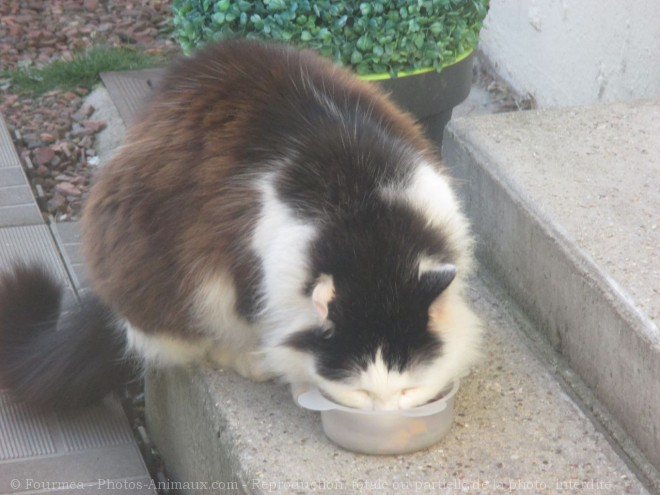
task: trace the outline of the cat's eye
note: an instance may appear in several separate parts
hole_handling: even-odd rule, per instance
[[[322,340],[327,340],[333,337],[335,333],[335,327],[333,322],[328,320],[319,328],[318,335]]]

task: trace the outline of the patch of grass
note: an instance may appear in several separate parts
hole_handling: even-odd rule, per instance
[[[146,54],[132,49],[101,46],[96,46],[83,53],[78,54],[70,61],[56,61],[43,67],[37,68],[30,67],[7,70],[0,72],[0,78],[9,82],[9,88],[12,92],[34,97],[55,89],[66,91],[71,90],[79,86],[90,88],[100,81],[99,73],[107,71],[144,69],[156,66],[165,62],[161,57]]]

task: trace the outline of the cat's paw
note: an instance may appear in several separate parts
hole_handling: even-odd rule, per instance
[[[274,374],[270,373],[264,366],[263,353],[256,351],[240,354],[236,359],[233,366],[233,369],[242,376],[256,382],[263,382],[274,378]]]
[[[267,371],[264,365],[263,354],[258,351],[250,351],[237,354],[237,355],[230,353],[223,349],[219,348],[212,350],[209,354],[209,360],[213,366],[219,369],[232,369],[242,376],[256,382],[261,382],[271,380],[275,375]]]

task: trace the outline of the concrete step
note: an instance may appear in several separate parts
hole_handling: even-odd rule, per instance
[[[588,401],[590,391],[571,370],[564,359],[539,338],[534,324],[530,323],[486,271],[475,279],[471,295],[478,311],[488,324],[487,357],[475,373],[464,381],[458,396],[457,421],[449,436],[432,449],[406,456],[380,457],[358,455],[337,448],[323,436],[318,415],[295,407],[286,388],[272,383],[254,384],[231,373],[202,368],[162,371],[151,374],[147,380],[147,414],[150,433],[175,480],[185,484],[183,494],[204,486],[217,493],[230,490],[246,493],[306,493],[323,490],[332,493],[456,492],[491,493],[504,490],[523,490],[533,493],[578,492],[595,488],[604,493],[650,493],[652,469],[640,469],[601,426],[610,419],[605,410],[598,419],[590,412],[597,409],[597,401]],[[118,108],[135,109],[150,92],[149,78],[130,73],[124,82],[120,73],[104,79]],[[482,103],[473,101],[469,114],[480,113]],[[133,117],[123,115],[129,124]]]
[[[371,456],[355,454],[338,448],[323,436],[319,415],[296,407],[286,387],[272,383],[254,384],[233,373],[201,368],[160,372],[148,376],[146,408],[150,432],[173,478],[182,482],[218,483],[216,493],[224,486],[242,493],[310,493],[314,491],[334,493],[495,493],[505,491],[526,491],[530,493],[574,493],[593,488],[607,494],[648,493],[606,438],[565,391],[535,343],[527,337],[529,323],[503,293],[493,292],[482,279],[475,279],[470,294],[474,307],[488,325],[485,360],[463,383],[458,393],[455,424],[447,437],[431,449],[402,456]]]
[[[615,421],[602,422],[659,487],[657,469],[660,465],[660,333],[657,324],[660,319],[660,146],[660,102],[641,102],[581,108],[523,112],[452,121],[446,133],[443,156],[457,178],[477,236],[479,258],[534,321],[535,326],[565,359]],[[619,426],[635,441],[631,444]]]

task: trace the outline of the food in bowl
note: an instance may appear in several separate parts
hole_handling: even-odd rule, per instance
[[[386,411],[355,409],[337,403],[322,394],[318,388],[311,386],[300,387],[293,391],[295,402],[303,408],[321,412],[323,429],[327,437],[338,445],[351,451],[368,454],[400,454],[412,452],[426,448],[436,443],[447,434],[452,425],[454,398],[460,384],[456,379],[450,389],[440,394],[439,398],[420,406],[411,409]]]

